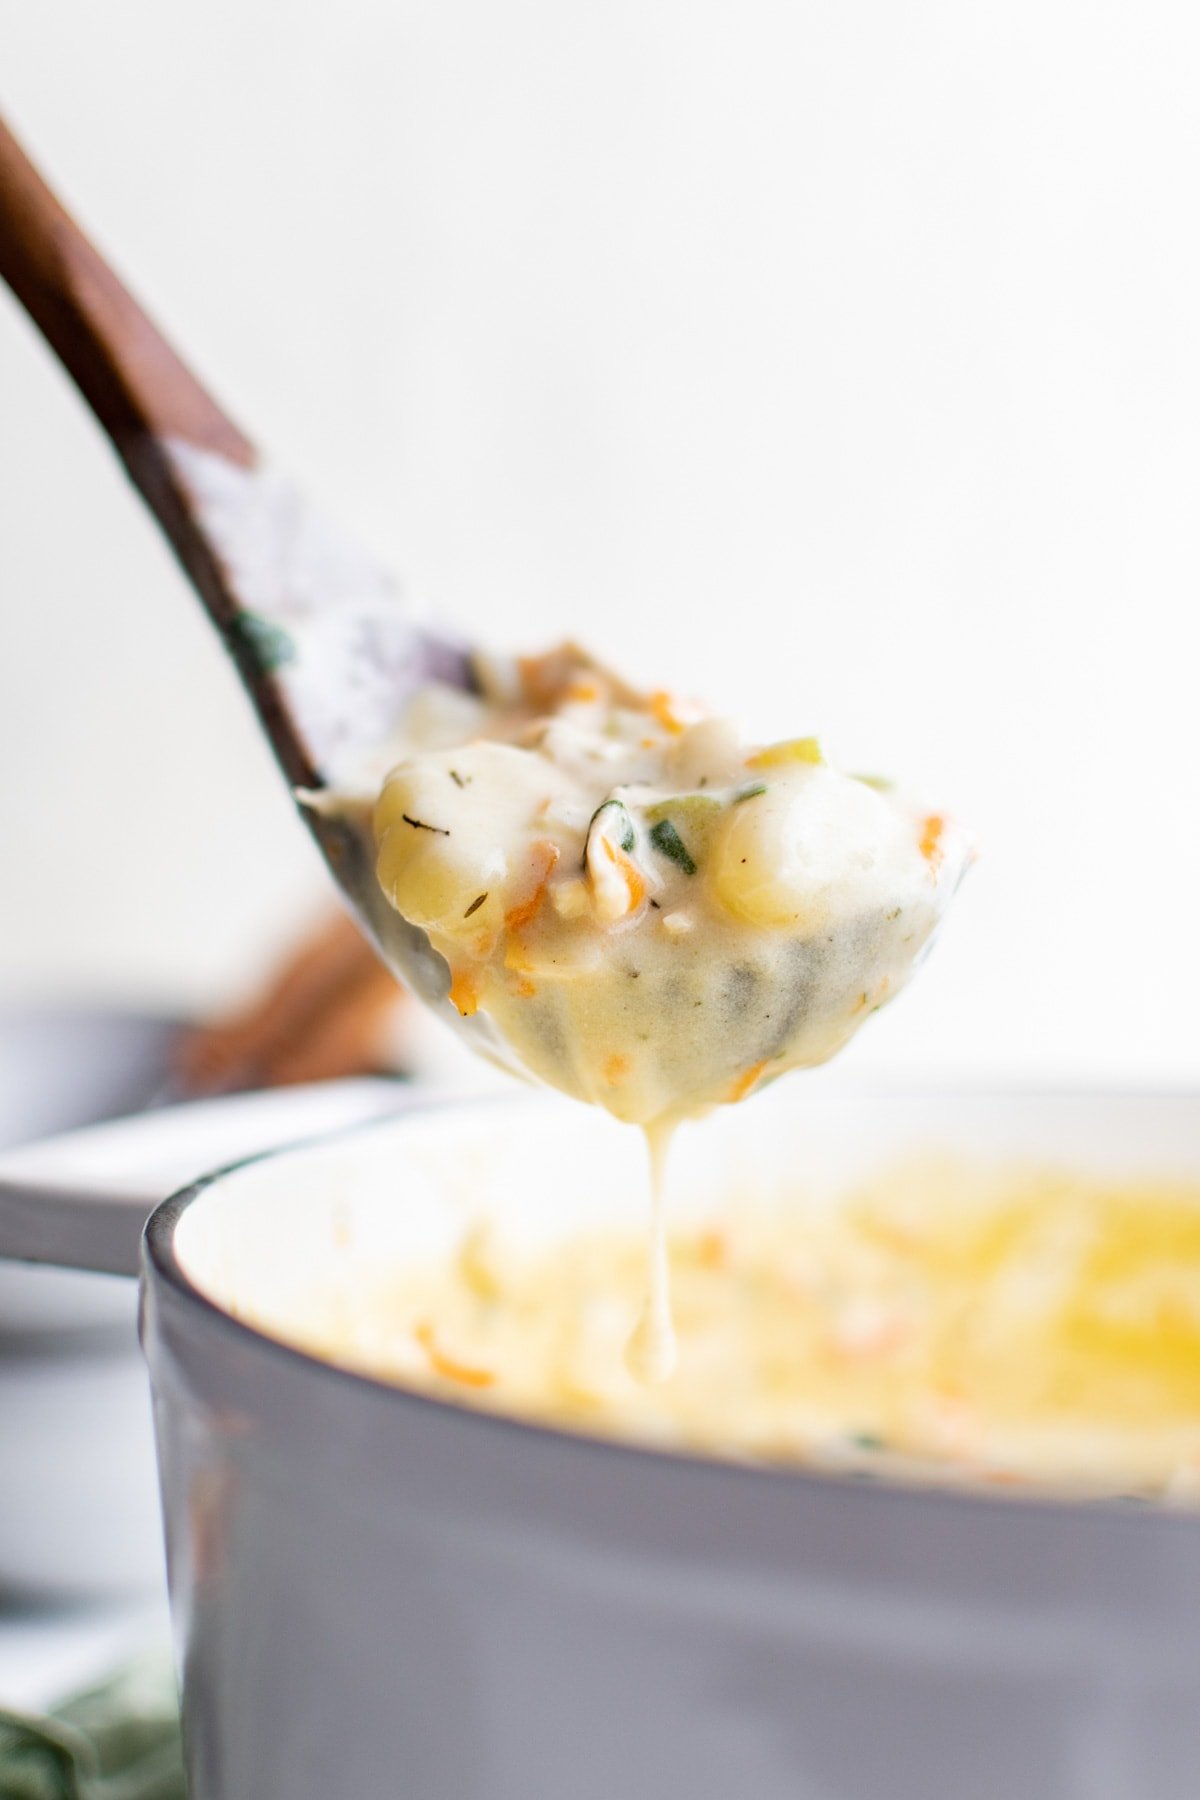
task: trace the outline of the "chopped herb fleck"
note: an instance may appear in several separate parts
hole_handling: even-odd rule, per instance
[[[654,825],[649,834],[651,843],[662,855],[675,864],[686,874],[690,876],[696,872],[697,865],[670,820],[664,818]]]
[[[656,910],[661,910],[660,904],[657,899],[651,897],[649,903],[651,907]]]
[[[403,813],[401,818],[413,828],[428,831],[440,835],[450,836],[450,831],[446,828],[441,828]]]
[[[470,777],[463,777],[456,769],[449,769],[448,772],[451,779],[460,789],[468,785],[472,778]]]
[[[880,1451],[885,1448],[885,1441],[879,1434],[869,1431],[858,1431],[850,1434],[850,1441],[855,1447],[864,1451],[873,1452]]]
[[[731,804],[738,804],[742,802],[762,795],[768,791],[765,783],[758,783],[746,787],[738,791],[733,797]]]
[[[484,904],[488,897],[488,893],[486,891],[478,896],[468,907],[463,914],[464,918],[469,918]]]

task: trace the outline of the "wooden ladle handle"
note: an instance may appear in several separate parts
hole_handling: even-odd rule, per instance
[[[240,625],[243,601],[231,586],[231,576],[183,484],[171,448],[181,444],[222,457],[239,468],[251,468],[258,458],[253,445],[202,386],[54,195],[5,124],[0,119],[0,273],[73,380],[114,447],[239,666],[279,759],[291,783],[312,787],[320,780],[275,684]]]
[[[176,437],[245,466],[254,461],[254,447],[204,389],[51,191],[7,126],[0,119],[0,275],[6,281],[78,387],[137,482],[146,439]]]

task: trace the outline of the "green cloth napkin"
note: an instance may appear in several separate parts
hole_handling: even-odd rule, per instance
[[[157,1658],[130,1666],[105,1683],[80,1695],[44,1717],[29,1717],[0,1709],[0,1800],[187,1800],[174,1676],[167,1662]]]

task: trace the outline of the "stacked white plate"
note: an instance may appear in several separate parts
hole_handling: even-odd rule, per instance
[[[0,1261],[0,1599],[109,1597],[157,1589],[162,1583],[162,1551],[147,1379],[136,1341],[137,1283],[128,1275],[102,1275]],[[172,1023],[118,1015],[22,1013],[0,1018],[0,1204],[22,1204],[35,1215],[39,1190],[78,1191],[80,1205],[121,1206],[128,1217],[125,1265],[134,1270],[142,1224],[155,1203],[199,1174],[249,1154],[396,1109],[404,1092],[386,1079],[354,1081],[144,1110],[163,1090]]]

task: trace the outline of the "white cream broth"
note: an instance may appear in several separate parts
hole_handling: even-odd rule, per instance
[[[330,1362],[449,1400],[574,1430],[751,1461],[865,1471],[879,1476],[1196,1502],[1200,1490],[1200,1112],[1195,1099],[951,1099],[849,1094],[819,1072],[801,1104],[784,1088],[680,1138],[670,1231],[681,1355],[673,1381],[648,1386],[632,1378],[619,1354],[641,1305],[645,1180],[636,1136],[546,1099],[440,1109],[246,1167],[207,1189],[182,1216],[175,1243],[184,1272],[216,1303],[267,1333]]]
[[[967,838],[950,821],[879,783],[840,772],[811,737],[765,746],[747,741],[725,720],[697,716],[665,693],[641,696],[572,648],[507,669],[483,702],[428,690],[410,717],[410,742],[384,782],[374,812],[379,884],[399,915],[424,931],[450,968],[449,1002],[462,1014],[486,1013],[520,1066],[541,1080],[639,1126],[697,1115],[797,1068],[821,1064],[904,985],[933,934],[968,859]]]

